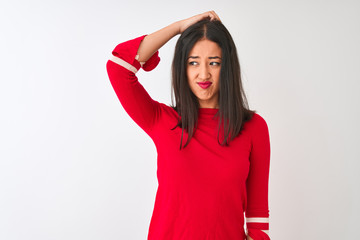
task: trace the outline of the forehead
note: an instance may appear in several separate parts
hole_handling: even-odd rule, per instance
[[[204,40],[199,40],[199,41],[195,43],[189,54],[191,56],[200,56],[198,57],[205,56],[216,55],[221,57],[221,49],[218,44],[214,42],[207,39],[202,39]]]

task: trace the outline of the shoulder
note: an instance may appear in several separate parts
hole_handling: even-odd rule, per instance
[[[178,116],[178,114],[176,110],[172,107],[164,103],[160,103],[161,110],[162,110],[164,114],[168,115],[169,117],[173,117],[177,118]]]
[[[269,131],[267,122],[263,116],[257,113],[254,113],[252,117],[247,123],[249,129],[251,133],[251,135],[255,136],[262,135],[268,135],[268,133]]]
[[[159,107],[159,116],[158,116],[160,120],[159,122],[162,128],[163,127],[170,128],[174,127],[177,123],[179,118],[179,116],[176,110],[172,107],[164,103],[156,101]]]
[[[257,113],[254,113],[252,119],[254,123],[254,124],[258,125],[267,126],[267,123],[264,117],[261,115]]]

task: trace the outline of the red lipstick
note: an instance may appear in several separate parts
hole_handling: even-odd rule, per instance
[[[200,87],[204,89],[208,88],[212,83],[213,82],[207,81],[205,82],[197,82]]]

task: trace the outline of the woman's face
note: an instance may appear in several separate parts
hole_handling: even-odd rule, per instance
[[[197,42],[189,53],[189,57],[187,61],[187,75],[189,87],[198,99],[201,108],[219,108],[218,100],[219,92],[219,82],[221,66],[221,62],[222,54],[221,49],[218,44],[207,39],[204,39]]]

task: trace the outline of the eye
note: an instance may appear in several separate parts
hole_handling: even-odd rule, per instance
[[[218,66],[222,64],[219,62],[211,62],[210,65],[212,65],[216,66],[217,65]],[[189,65],[197,65],[198,63],[194,61],[190,62],[189,61]]]
[[[189,65],[195,65],[195,63],[198,63],[194,61],[190,62],[189,61]]]

